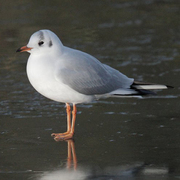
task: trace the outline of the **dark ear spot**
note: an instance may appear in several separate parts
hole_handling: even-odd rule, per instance
[[[51,39],[49,42],[49,47],[51,47],[53,45]]]

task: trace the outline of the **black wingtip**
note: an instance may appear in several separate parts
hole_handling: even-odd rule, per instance
[[[21,52],[21,48],[19,48],[15,51],[17,52]]]
[[[169,89],[173,89],[175,87],[167,85],[165,86]]]

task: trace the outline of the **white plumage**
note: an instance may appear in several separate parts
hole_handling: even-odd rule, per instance
[[[30,82],[35,89],[41,94],[46,97],[55,101],[62,102],[66,103],[68,116],[68,128],[66,133],[54,134],[55,140],[68,139],[73,137],[74,132],[74,128],[76,113],[76,104],[81,103],[88,103],[94,100],[101,98],[105,98],[113,96],[135,96],[148,94],[152,94],[151,89],[166,89],[169,87],[165,85],[159,85],[139,82],[135,82],[134,79],[128,77],[116,70],[107,65],[103,64],[98,60],[94,57],[88,54],[81,51],[69,48],[63,45],[58,37],[54,33],[49,30],[41,30],[34,33],[31,37],[27,45],[17,50],[17,52],[21,52],[26,51],[30,53],[30,55],[27,64],[27,74]],[[73,121],[71,126],[70,119],[69,110],[70,108],[69,103],[72,103],[75,109],[73,115]]]

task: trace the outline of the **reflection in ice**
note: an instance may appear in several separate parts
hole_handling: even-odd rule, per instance
[[[136,163],[129,165],[124,165],[113,167],[107,167],[102,169],[99,167],[88,167],[80,165],[78,167],[75,148],[75,144],[73,140],[68,140],[67,143],[68,148],[67,149],[67,154],[68,154],[66,167],[64,168],[63,168],[41,173],[36,178],[36,180],[89,180],[118,180],[127,179],[129,180],[134,179],[137,177],[142,177],[149,178],[149,179],[157,177],[161,179],[161,177],[165,177],[170,174],[168,173],[170,172],[168,168],[164,166],[160,167],[156,167],[152,165],[146,165],[146,164],[142,162]]]
[[[77,170],[76,171],[64,169],[62,170],[58,170],[51,172],[46,172],[41,175],[37,180],[85,180],[88,175],[85,171]]]
[[[142,164],[138,163],[136,163],[138,164],[115,167],[109,167],[102,170],[98,168],[93,168],[85,169],[87,168],[82,168],[75,170],[62,169],[49,172],[45,172],[38,176],[35,180],[85,180],[133,180],[137,178],[137,177],[142,178],[150,179],[154,178],[163,179],[168,177],[169,173],[169,172],[168,168],[164,167],[156,167],[146,166]]]

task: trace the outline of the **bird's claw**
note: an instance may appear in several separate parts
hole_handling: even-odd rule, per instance
[[[54,139],[56,141],[63,141],[71,139],[73,139],[73,135],[75,134],[68,132],[64,133],[52,133],[51,135]]]

